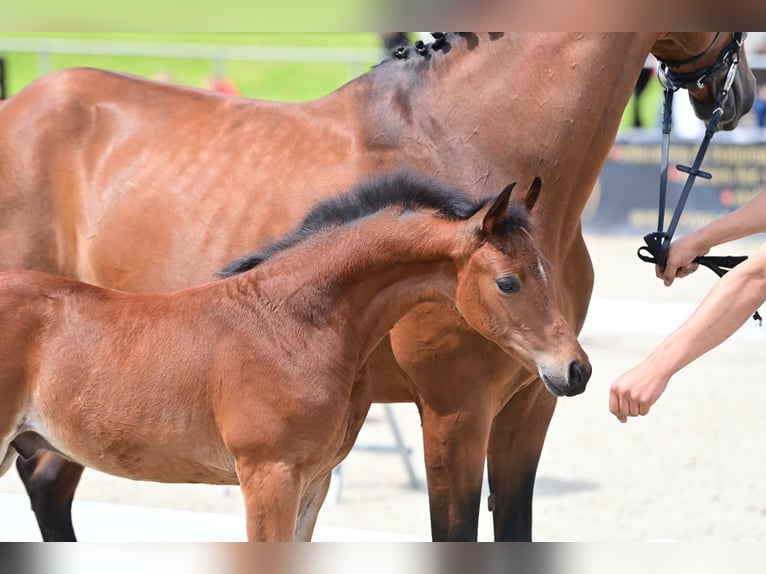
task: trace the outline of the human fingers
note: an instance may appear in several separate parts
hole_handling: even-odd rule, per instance
[[[620,395],[614,385],[610,390],[609,405],[610,411],[622,424],[627,422],[626,410],[623,409],[623,404],[621,404],[621,399]]]
[[[678,268],[676,272],[676,277],[681,278],[686,277],[691,274],[695,272],[698,268],[699,264],[695,262],[691,263]]]
[[[693,262],[685,265],[677,266],[669,263],[665,271],[660,275],[657,276],[662,279],[665,286],[670,286],[676,278],[683,278],[695,272],[698,268],[700,264]]]
[[[672,283],[677,273],[677,269],[668,265],[665,269],[661,269],[659,266],[655,266],[655,274],[658,279],[662,280],[665,286],[670,286]]]
[[[651,405],[643,403],[639,406],[639,414],[640,416],[644,416],[648,414],[650,410],[651,406]]]
[[[667,265],[665,269],[659,277],[663,282],[666,287],[672,284],[677,274],[678,270],[676,266],[671,265]]]

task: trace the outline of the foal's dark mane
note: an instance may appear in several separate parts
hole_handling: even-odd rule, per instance
[[[451,220],[465,220],[472,216],[493,198],[487,197],[477,200],[471,198],[463,192],[428,178],[408,172],[397,172],[374,177],[356,186],[349,193],[321,201],[305,216],[301,224],[282,238],[266,244],[261,251],[241,257],[229,264],[218,274],[222,277],[229,277],[249,270],[278,253],[302,242],[320,231],[345,225],[388,208],[396,207],[403,211],[434,211],[438,216]],[[510,229],[519,228],[530,229],[531,225],[527,212],[515,203],[510,203],[504,233],[510,233]]]

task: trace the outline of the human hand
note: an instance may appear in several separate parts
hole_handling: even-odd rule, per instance
[[[682,278],[687,276],[694,272],[698,269],[699,264],[693,261],[696,257],[704,255],[709,251],[709,248],[701,244],[700,240],[693,234],[670,243],[670,245],[666,264],[664,272],[657,265],[654,272],[658,278],[663,280],[665,286],[670,286],[673,282],[675,278]]]
[[[656,373],[648,362],[643,362],[625,373],[612,383],[610,390],[609,404],[610,412],[616,416],[620,422],[625,423],[628,416],[634,417],[646,415],[664,391],[670,378]]]

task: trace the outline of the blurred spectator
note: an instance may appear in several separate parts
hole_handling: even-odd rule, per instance
[[[6,87],[5,58],[0,57],[0,101],[7,97]]]
[[[635,83],[633,94],[626,108],[620,123],[619,130],[640,128],[645,129],[657,129],[661,121],[662,93],[662,88],[657,78],[656,69],[656,60],[650,55],[644,68],[640,71]]]
[[[758,127],[766,127],[766,84],[763,84],[758,88],[754,104],[754,109],[756,117],[756,123]]]
[[[654,69],[650,67],[643,67],[640,73],[634,88],[633,103],[633,128],[649,127],[653,127],[644,125],[644,122],[641,117],[641,97],[650,81],[654,78]]]
[[[240,91],[234,82],[220,71],[214,71],[212,75],[206,80],[206,88],[223,94],[240,95]]]

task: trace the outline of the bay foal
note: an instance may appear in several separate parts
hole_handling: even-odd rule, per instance
[[[353,194],[320,203],[297,230],[262,253],[236,261],[224,271],[228,277],[197,287],[158,296],[110,290],[33,270],[0,273],[0,358],[4,367],[0,375],[0,470],[7,471],[18,452],[26,458],[43,446],[86,466],[135,480],[240,484],[245,499],[248,540],[270,541],[310,540],[331,472],[351,448],[372,401],[365,365],[372,351],[406,312],[426,301],[450,306],[481,334],[524,362],[556,396],[583,392],[591,368],[572,331],[555,306],[543,258],[533,242],[528,215],[540,192],[540,179],[535,180],[521,203],[508,208],[512,184],[490,202],[478,201],[402,173],[361,186]]]

